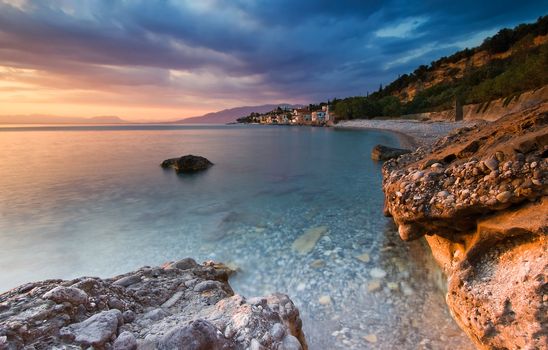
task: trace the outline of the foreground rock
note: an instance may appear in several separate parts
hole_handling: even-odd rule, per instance
[[[462,129],[436,142],[433,146],[419,149],[413,153],[385,163],[383,170],[386,214],[393,216],[403,240],[412,240],[425,235],[435,257],[448,276],[447,302],[454,317],[461,327],[481,349],[535,349],[546,348],[548,316],[548,241],[547,163],[548,147],[548,106],[542,105],[518,115],[510,115],[490,124]]]
[[[171,168],[175,169],[176,173],[191,173],[206,170],[214,164],[207,159],[207,158],[199,156],[190,155],[186,155],[179,158],[173,158],[162,161],[161,168]]]
[[[374,147],[371,154],[371,159],[379,161],[385,161],[391,159],[397,158],[402,155],[407,154],[412,152],[407,149],[394,148],[385,146],[379,144]]]
[[[92,347],[98,349],[307,349],[298,310],[286,295],[276,294],[261,298],[248,299],[234,294],[227,281],[231,271],[223,265],[210,262],[200,265],[190,258],[159,267],[145,267],[134,272],[111,279],[81,278],[69,281],[53,280],[26,284],[0,295],[0,349],[45,348],[71,349]]]

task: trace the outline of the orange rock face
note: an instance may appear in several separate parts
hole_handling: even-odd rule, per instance
[[[548,241],[547,163],[548,147],[548,106],[542,105],[516,115],[509,115],[495,122],[461,130],[437,141],[432,147],[422,149],[386,163],[383,169],[385,198],[385,213],[392,216],[398,225],[401,239],[410,240],[425,236],[434,256],[448,277],[447,303],[456,321],[481,349],[545,349],[548,343]]]

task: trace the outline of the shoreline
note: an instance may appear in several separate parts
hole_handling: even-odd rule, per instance
[[[364,127],[350,126],[349,127],[345,126],[333,126],[332,128],[336,130],[343,130],[362,131],[366,131],[368,130],[386,132],[392,134],[397,137],[400,143],[400,147],[414,150],[421,146],[420,142],[414,137],[401,131],[383,128]]]
[[[464,127],[476,125],[479,121],[437,122],[424,122],[398,119],[390,120],[379,120],[358,119],[343,121],[332,127],[335,129],[348,130],[375,130],[392,132],[400,138],[401,146],[407,148],[414,150],[422,146],[430,145],[438,139],[447,135],[454,130]]]
[[[375,255],[372,254],[370,248],[359,249],[365,252],[369,251],[369,253],[360,258],[351,258],[355,254],[348,255],[354,263],[359,264],[360,270],[366,271],[366,274],[370,275],[360,283],[363,287],[361,290],[372,298],[376,298],[380,295],[391,295],[390,300],[395,301],[395,305],[409,305],[401,303],[402,299],[407,302],[411,299],[410,295],[417,295],[425,293],[425,289],[417,288],[424,280],[422,275],[415,275],[411,278],[405,276],[405,271],[401,271],[400,265],[404,266],[399,254],[400,251],[395,249],[396,244],[389,239],[385,239],[383,244],[379,246],[380,251],[384,253],[379,255],[379,259],[375,260]],[[339,327],[334,327],[332,332],[327,333],[326,336],[331,341],[332,337],[335,344],[342,343],[346,345],[351,343],[353,338],[356,347],[367,344],[368,340],[364,340],[364,337],[374,337],[375,340],[384,343],[390,341],[383,338],[383,334],[377,329],[364,328],[361,323],[350,322],[345,325],[356,325],[356,328],[350,328],[351,331],[340,332]],[[150,309],[146,306],[147,310],[143,309],[142,313],[137,302],[137,311],[134,307],[129,309],[137,314],[137,318],[141,323],[141,320],[152,320],[151,317],[155,318],[158,314],[168,320],[170,316],[165,316],[162,310],[166,309],[174,319],[178,319],[184,316],[187,320],[186,316],[182,315],[170,306],[163,307],[163,305],[159,302]],[[338,301],[342,300],[347,295],[334,293],[330,290],[326,292],[324,291],[310,298],[313,303],[320,304],[319,308],[338,308]],[[89,316],[88,318],[80,317],[74,319],[72,323],[68,326],[67,331],[72,331],[76,326],[70,326],[73,324],[79,324],[78,328],[83,327],[85,322],[89,319],[95,320],[95,315],[99,315],[104,316],[103,311],[107,312],[109,310],[97,309],[95,307],[92,313],[89,309],[85,316]],[[136,325],[139,327],[127,326],[128,332],[133,333],[136,341],[143,341],[150,334],[157,335],[151,330],[143,329],[140,325]],[[377,128],[377,130],[387,131],[396,135],[402,140],[412,143],[416,142],[413,137],[401,131],[390,129],[383,129]],[[160,270],[153,269],[149,277],[148,273],[141,276],[144,283],[146,279],[152,281],[162,277],[164,273]],[[333,246],[339,247],[341,245],[330,245],[331,240],[327,241],[321,240],[318,246],[320,252],[334,251]],[[442,310],[447,310],[439,306],[443,300],[441,296],[438,298],[432,298],[437,301],[431,301],[434,310],[438,310],[439,316],[434,318],[444,320],[439,315],[443,314]],[[326,266],[331,269],[334,264],[338,264],[337,259],[339,258],[332,254],[335,260],[324,258]],[[452,323],[447,325],[448,331],[441,330],[440,334],[456,334],[454,329],[450,327],[457,327]],[[104,286],[106,292],[95,296],[94,294],[91,298],[99,298],[104,295],[108,295],[115,292],[106,291],[111,288],[107,285],[111,282],[107,282]],[[137,288],[136,291],[140,292],[148,288],[147,286],[140,286],[137,284],[132,284],[130,289],[134,289]],[[363,319],[366,326],[367,315],[363,313],[361,314],[356,314],[355,319],[358,320]],[[416,271],[421,264],[415,263],[415,268],[411,268],[406,264],[404,270]],[[159,338],[153,339],[151,335],[147,341],[160,342],[168,341],[167,339]],[[435,343],[438,339],[433,337],[422,335],[424,340],[430,340]],[[120,337],[126,330],[126,328],[120,329],[121,325],[116,332],[117,332]],[[39,297],[38,289],[31,293],[32,294],[32,298]],[[111,309],[116,307],[113,306],[119,306],[115,300],[111,305],[106,305]],[[73,284],[66,282],[61,282],[62,286],[72,287]],[[401,263],[394,265],[390,257],[390,256],[401,260],[393,260]],[[10,341],[11,337],[3,339],[0,334],[0,343],[3,341]],[[256,294],[242,291],[242,295],[254,295]],[[300,301],[296,294],[289,294],[296,297],[295,301]],[[313,319],[305,317],[304,322],[309,321]],[[127,277],[131,275],[135,275],[135,273],[126,273]],[[356,127],[355,130],[362,130],[367,128],[362,128]],[[123,312],[128,311],[127,308],[121,308]],[[258,294],[261,295],[267,295],[271,292]],[[110,278],[104,278],[98,280],[110,280]],[[431,323],[425,323],[425,328],[429,328],[427,325]],[[392,251],[391,255],[385,251]],[[179,303],[183,301],[182,296],[179,301]],[[167,325],[163,329],[170,329]],[[375,261],[369,264],[370,259]],[[110,315],[116,313],[115,311],[108,314]],[[126,332],[125,337],[130,337]],[[312,344],[316,341],[313,337]],[[368,257],[370,253],[373,258]],[[460,341],[459,338],[453,341]],[[366,265],[361,266],[362,262]],[[384,276],[380,278],[376,278],[379,276]],[[406,317],[402,319],[411,319]],[[155,329],[160,326],[154,326]],[[81,287],[73,287],[79,289]],[[148,313],[152,311],[152,315]],[[142,321],[147,323],[150,321]],[[351,336],[347,336],[348,332]],[[28,292],[21,292],[24,294]],[[190,297],[191,300],[194,296]],[[93,303],[97,304],[94,300]],[[310,226],[313,228],[316,226]],[[415,255],[417,249],[415,249]],[[366,262],[362,260],[368,260]],[[206,291],[209,293],[209,289]],[[83,290],[87,293],[87,290]],[[133,324],[131,322],[127,324]],[[345,329],[343,326],[341,329]],[[286,335],[288,332],[286,329]],[[102,284],[100,281],[98,283]]]

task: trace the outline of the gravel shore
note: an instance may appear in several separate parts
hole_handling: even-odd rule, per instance
[[[430,121],[426,122],[413,120],[377,120],[360,119],[356,120],[340,121],[335,128],[348,129],[371,129],[388,130],[396,133],[402,135],[402,147],[414,148],[431,143],[440,137],[444,136],[454,129],[475,125],[477,121],[437,122]]]

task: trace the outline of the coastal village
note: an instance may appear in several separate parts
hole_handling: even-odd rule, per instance
[[[330,111],[329,105],[325,104],[320,106],[312,107],[293,108],[289,106],[279,106],[278,108],[264,114],[256,113],[252,113],[248,116],[238,119],[238,122],[243,123],[265,124],[272,125],[299,125],[322,126],[329,126],[333,124],[336,116]]]

